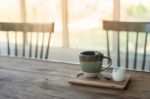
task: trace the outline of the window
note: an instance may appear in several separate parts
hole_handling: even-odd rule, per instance
[[[105,50],[106,46],[105,48],[106,44],[105,33],[103,33],[102,28],[102,21],[103,19],[107,19],[112,20],[113,18],[113,0],[82,0],[82,3],[81,0],[68,0],[68,20],[69,28],[68,26],[69,32],[69,44],[71,48],[88,49],[94,49],[101,50]]]
[[[121,20],[136,21],[149,21],[150,15],[149,10],[150,12],[149,4],[150,6],[150,1],[144,0],[121,0]]]
[[[21,11],[20,6],[20,0],[0,0],[1,4],[0,2],[0,21],[3,22],[21,22],[20,9]],[[6,32],[2,32],[1,30],[0,35],[0,45],[1,51],[2,53],[6,53],[7,44],[6,45],[7,39]],[[14,33],[10,33],[12,34],[9,36],[14,37]],[[9,40],[12,41],[13,41],[13,39]]]
[[[150,10],[149,5],[150,5],[150,1],[144,0],[121,0],[121,15],[120,20],[127,21],[149,21],[150,17],[150,12],[149,14]],[[139,35],[140,38],[138,42],[139,42],[138,49],[138,53],[143,53],[143,49],[142,48],[144,45],[145,34],[141,33]],[[133,34],[129,34],[130,40],[129,38],[130,42],[129,40],[130,46],[130,51],[133,51],[134,47],[135,43],[134,45],[135,39],[135,33]],[[148,43],[147,50],[147,52],[150,52],[150,43]],[[148,35],[148,42],[150,42],[150,38]],[[123,35],[122,36],[123,38]]]
[[[150,12],[149,14],[150,10],[149,5],[150,5],[150,1],[146,0],[119,0],[121,1],[120,4],[121,8],[120,9],[120,20],[125,21],[143,21],[147,22],[148,21],[149,23],[150,16]],[[138,57],[137,58],[138,62],[138,66],[140,64],[141,66],[142,62],[142,57],[143,59],[142,55],[144,52],[143,48],[144,46],[145,34],[143,33],[139,33],[138,46],[138,50],[137,48],[138,53]],[[129,49],[130,53],[134,52],[135,47],[136,33],[129,33]],[[150,54],[149,51],[150,53],[150,36],[148,36],[147,47],[146,49],[148,54]],[[121,45],[125,44],[126,35],[125,33],[122,35],[121,36],[123,40],[121,43]],[[149,63],[147,60],[146,65],[146,67],[145,67],[147,71],[149,68]],[[123,49],[121,49],[123,52],[125,48],[124,47],[120,47]],[[148,61],[150,59],[148,55],[147,57],[146,57]],[[129,58],[133,59],[134,56],[132,56]],[[133,61],[131,60],[130,60],[131,63]]]
[[[21,21],[20,10],[20,0],[0,0],[1,4],[0,2],[0,21],[3,22],[20,22]]]
[[[25,0],[26,10],[26,21],[29,22],[38,22],[42,23],[55,22],[55,35],[53,35],[52,40],[52,46],[55,47],[61,47],[62,45],[62,27],[61,12],[61,0]]]

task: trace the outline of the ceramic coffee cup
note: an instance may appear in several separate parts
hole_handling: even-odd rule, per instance
[[[95,77],[101,73],[99,72],[101,72],[107,69],[111,66],[112,62],[111,58],[104,56],[101,52],[95,51],[84,51],[80,53],[79,57],[81,68],[83,72],[86,77]],[[108,66],[104,66],[107,68],[102,68],[103,60],[104,58],[105,60],[105,58],[109,60],[108,64],[106,65]]]

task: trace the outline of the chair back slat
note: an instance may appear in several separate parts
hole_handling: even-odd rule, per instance
[[[47,24],[37,23],[10,23],[0,22],[1,26],[0,24],[0,30],[7,31],[19,31],[32,32],[30,31],[35,32],[50,32],[54,31],[54,23]]]
[[[103,21],[103,29],[105,30],[120,31],[126,31],[141,32],[150,32],[150,22],[126,22],[112,21]]]

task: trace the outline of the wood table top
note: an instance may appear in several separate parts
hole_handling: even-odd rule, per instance
[[[94,87],[78,85],[73,85],[67,82],[79,71],[80,71],[80,66],[76,64],[72,64],[59,62],[46,61],[42,60],[27,59],[23,58],[5,57],[0,57],[0,99],[150,99],[150,73],[142,72],[128,71],[127,73],[131,75],[132,76],[131,80],[129,84],[125,90],[120,90],[97,87]]]

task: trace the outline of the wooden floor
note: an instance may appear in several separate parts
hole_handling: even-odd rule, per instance
[[[86,86],[76,85],[72,85],[68,83],[68,80],[72,78],[76,72],[77,73],[80,69],[81,68],[77,65],[69,64],[65,63],[61,63],[46,61],[37,60],[20,58],[4,57],[0,57],[0,99],[150,99],[150,73],[134,72],[129,71],[128,73],[131,74],[132,78],[131,81],[128,86],[125,90],[119,90],[103,88],[90,87]]]

